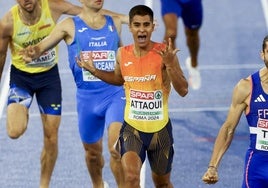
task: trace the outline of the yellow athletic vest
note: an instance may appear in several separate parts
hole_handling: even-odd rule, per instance
[[[135,57],[134,52],[134,46],[130,45],[122,48],[121,51],[121,61],[120,66],[122,75],[125,81],[124,85],[126,97],[126,105],[124,117],[125,121],[130,125],[140,131],[150,133],[156,132],[162,129],[167,124],[169,119],[168,110],[168,97],[170,92],[170,88],[164,88],[162,76],[162,57],[153,50],[149,51],[145,56],[139,57]],[[158,48],[163,44],[155,43],[153,48]]]
[[[24,24],[21,20],[19,16],[19,10],[18,5],[12,6],[11,10],[13,18],[13,34],[11,44],[10,46],[12,63],[16,68],[22,71],[30,73],[37,73],[46,71],[52,68],[58,61],[58,51],[57,47],[49,50],[37,59],[30,63],[26,64],[21,57],[18,52],[22,49],[30,45],[35,45],[47,36],[51,32],[55,25],[55,23],[51,15],[49,7],[47,0],[41,0],[42,11],[40,19],[35,25],[28,26]]]

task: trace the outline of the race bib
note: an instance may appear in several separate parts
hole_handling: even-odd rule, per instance
[[[115,52],[113,51],[108,50],[106,51],[82,51],[82,56],[83,60],[92,60],[93,62],[95,67],[100,70],[109,71],[113,71],[115,66]],[[101,81],[101,80],[93,75],[88,71],[84,69],[82,69],[83,81]]]
[[[54,48],[52,49],[51,49],[42,54],[39,58],[36,59],[31,62],[26,64],[27,67],[49,67],[57,63],[55,60],[56,58],[56,49]]]
[[[257,150],[268,151],[268,121],[267,119],[263,119],[259,118],[258,122],[257,127],[250,127],[250,133],[256,134],[256,148]]]
[[[153,91],[146,91],[130,90],[130,108],[129,119],[147,121],[163,120],[163,94],[161,90]]]

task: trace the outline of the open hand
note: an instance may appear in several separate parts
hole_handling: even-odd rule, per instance
[[[176,53],[180,50],[176,48],[174,49],[171,38],[169,38],[165,48],[161,49],[154,49],[163,59],[163,63],[164,63],[166,67],[172,66],[172,65],[174,61],[175,56],[176,58]]]

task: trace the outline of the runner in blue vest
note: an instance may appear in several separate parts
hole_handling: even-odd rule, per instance
[[[263,61],[265,66],[255,73],[245,79],[241,79],[237,84],[233,92],[232,101],[228,115],[220,130],[216,139],[212,155],[207,170],[203,176],[203,181],[208,184],[214,184],[219,180],[217,170],[222,157],[229,147],[231,143],[242,113],[244,112],[249,126],[250,137],[249,147],[246,153],[244,169],[244,177],[242,185],[242,188],[268,188],[268,138],[268,95],[268,36],[266,36],[263,41],[261,55]]]

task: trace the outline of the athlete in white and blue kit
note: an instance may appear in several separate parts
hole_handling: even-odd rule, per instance
[[[265,66],[261,69],[247,78],[245,79],[241,79],[236,86],[233,93],[232,101],[226,121],[223,124],[216,139],[209,166],[203,177],[203,181],[208,184],[215,184],[218,180],[218,174],[217,169],[224,154],[226,152],[232,141],[235,130],[238,123],[243,112],[245,112],[249,128],[250,136],[250,142],[249,147],[246,153],[244,171],[244,177],[242,185],[242,188],[268,188],[268,113],[268,40],[268,36],[266,36],[263,41],[262,48],[261,57],[264,62]]]
[[[102,139],[105,128],[108,128],[108,143],[111,156],[110,165],[116,180],[118,187],[122,187],[124,178],[121,165],[119,153],[113,147],[118,138],[122,123],[125,103],[125,97],[123,87],[110,85],[98,79],[82,68],[77,65],[76,58],[82,54],[84,59],[93,58],[95,64],[99,69],[109,71],[114,71],[116,52],[120,44],[121,20],[117,17],[104,16],[101,12],[103,1],[86,0],[82,1],[82,13],[72,18],[67,18],[58,24],[48,37],[43,40],[37,45],[28,48],[24,50],[24,59],[28,62],[40,56],[43,52],[59,43],[63,38],[67,45],[69,57],[69,65],[72,71],[77,88],[76,94],[79,130],[80,135],[85,151],[85,159],[92,182],[94,188],[99,188],[106,187],[102,175],[102,171],[104,164],[104,160],[102,154]]]

